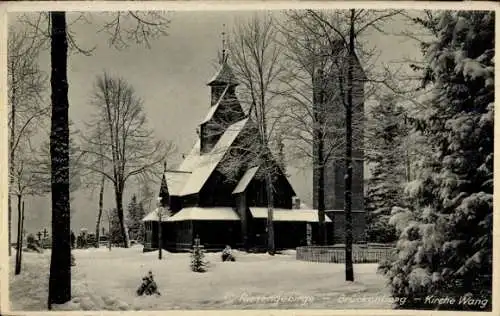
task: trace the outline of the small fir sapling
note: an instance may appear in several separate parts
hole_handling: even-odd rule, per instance
[[[195,240],[191,254],[191,270],[194,272],[206,272],[208,263],[205,259],[204,250],[201,244],[200,243],[200,239],[198,236]]]

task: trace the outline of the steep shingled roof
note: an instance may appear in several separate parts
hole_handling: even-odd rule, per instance
[[[175,171],[167,171],[163,174],[166,179],[167,184],[170,190],[170,194],[175,196],[179,196],[181,193],[184,186],[191,175],[191,172]]]
[[[194,146],[189,155],[185,157],[184,161],[179,167],[177,171],[180,175],[173,175],[173,172],[167,174],[167,181],[171,191],[171,195],[182,196],[198,193],[224,156],[229,148],[231,147],[234,141],[246,125],[248,117],[229,126],[214,147],[210,153],[200,155],[200,144],[198,140]],[[169,175],[172,182],[177,181],[176,194],[173,193],[174,187],[169,185]]]
[[[188,172],[192,172],[198,165],[198,161],[200,157],[200,139],[198,138],[196,142],[193,146],[190,152],[184,159],[180,165],[177,170],[179,171]]]
[[[227,85],[220,97],[216,104],[212,106],[204,119],[200,124],[203,124],[209,121],[213,116],[217,110],[221,102],[225,96],[229,88],[229,85]]]
[[[230,67],[227,62],[224,62],[221,66],[217,73],[214,76],[208,83],[208,85],[230,85],[234,86],[239,84],[238,83],[231,68]]]
[[[255,167],[249,168],[242,177],[235,188],[232,193],[235,194],[243,192],[254,177],[257,172],[259,168],[259,165]]]

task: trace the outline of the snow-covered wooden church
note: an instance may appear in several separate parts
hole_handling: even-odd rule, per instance
[[[145,227],[144,251],[157,249],[159,242],[158,226],[160,209],[161,215],[161,233],[162,247],[170,251],[180,251],[191,249],[194,239],[197,235],[206,249],[221,249],[226,245],[244,249],[265,248],[267,244],[266,226],[268,197],[266,191],[264,172],[265,166],[272,176],[274,215],[275,249],[293,248],[306,244],[309,235],[313,240],[317,232],[318,220],[317,210],[300,208],[300,201],[279,164],[269,150],[260,151],[257,125],[244,111],[236,95],[235,90],[238,84],[226,58],[223,58],[218,73],[207,83],[211,90],[211,102],[207,115],[199,125],[197,142],[176,170],[165,170],[160,188],[161,206],[146,216],[143,220]],[[332,225],[331,220],[327,218],[327,225]]]

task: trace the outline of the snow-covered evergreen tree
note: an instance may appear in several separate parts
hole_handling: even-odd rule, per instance
[[[121,232],[121,227],[116,208],[115,208],[108,210],[108,220],[111,222],[109,226],[109,238],[111,239],[111,243],[114,244],[123,244],[123,238]]]
[[[416,122],[429,145],[433,146],[433,154],[428,156],[414,181],[408,189],[411,208],[395,210],[391,221],[401,233],[397,246],[398,254],[396,261],[382,267],[388,274],[393,295],[407,297],[407,301],[403,308],[422,308],[469,310],[491,309],[492,277],[493,155],[494,69],[494,12],[476,11],[447,11],[440,14],[437,26],[437,40],[424,50],[428,65],[426,72],[426,83],[432,84],[433,94],[426,107],[424,114]],[[439,301],[426,300],[429,294],[435,297],[454,297],[458,301],[454,304],[440,305]],[[470,297],[475,301],[465,301],[463,297]],[[485,306],[477,302],[489,302]]]
[[[191,264],[190,264],[192,272],[206,272],[207,270],[207,261],[205,261],[204,249],[200,243],[200,239],[199,238],[195,238],[195,242],[191,253]]]
[[[142,220],[146,214],[145,210],[142,204],[137,202],[137,196],[134,194],[132,197],[130,202],[127,208],[127,225],[129,232],[130,239],[136,240],[140,242],[143,240],[144,232],[144,226]]]
[[[396,240],[396,232],[393,226],[389,224],[391,209],[395,206],[404,206],[403,192],[406,179],[405,180],[406,167],[404,142],[407,132],[403,108],[397,105],[393,95],[386,95],[372,109],[367,127],[367,134],[369,147],[365,157],[370,166],[371,176],[367,184],[367,193],[365,201],[365,207],[367,214],[367,239],[372,242],[392,242]]]

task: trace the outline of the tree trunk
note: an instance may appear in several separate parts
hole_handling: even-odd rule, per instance
[[[100,229],[100,224],[102,216],[103,206],[104,187],[105,181],[105,177],[103,176],[101,180],[101,183],[99,197],[99,207],[97,219],[96,224],[96,236],[95,247],[97,248],[99,247]]]
[[[8,252],[9,258],[12,254],[12,208],[11,195],[9,191],[8,195]],[[9,178],[9,190],[12,186],[12,184]],[[12,164],[12,159],[11,162]]]
[[[345,190],[344,194],[345,226],[345,275],[346,281],[354,281],[354,277],[352,257],[352,245],[353,241],[352,222],[352,215],[351,211],[352,205],[352,120],[353,98],[353,68],[354,46],[354,17],[355,11],[351,8],[351,16],[349,38],[348,56],[347,89],[347,103],[345,108],[346,122],[346,136],[345,159]]]
[[[16,121],[16,89],[14,83],[12,89],[11,102],[11,121],[9,143],[9,182],[8,205],[8,242],[9,244],[8,251],[10,257],[12,253],[11,245],[12,243],[12,204],[10,191],[15,182],[13,177],[15,169],[15,152],[14,148],[15,143]],[[11,75],[13,84],[15,81],[14,68],[13,61],[12,60]]]
[[[22,201],[22,196],[18,194],[17,197],[18,219],[18,226],[17,247],[16,254],[15,271],[15,275],[16,275],[20,274],[21,270],[22,250],[23,246],[23,242],[24,210],[24,204]]]
[[[127,248],[129,247],[129,237],[126,225],[124,218],[123,203],[123,192],[121,189],[117,188],[115,190],[115,194],[117,210],[118,219],[120,224],[120,229],[122,237],[122,242],[124,247]]]
[[[24,240],[25,234],[24,224],[25,220],[25,215],[24,217],[25,211],[25,204],[23,200],[21,210],[22,215],[21,222],[21,233],[22,231],[21,238],[21,249],[19,257],[19,272],[21,271],[22,261],[23,252],[22,249],[22,241]]]
[[[12,104],[11,119],[12,125],[11,125],[9,153],[10,154],[9,161],[9,191],[12,190],[12,186],[14,185],[15,157],[13,148],[14,144],[15,131],[16,119],[16,112],[14,104]],[[9,210],[8,209],[9,215],[9,256],[13,255],[12,254],[12,214],[12,204],[10,192],[7,197],[7,202]]]
[[[270,172],[266,165],[266,173],[265,178],[267,198],[268,205],[267,228],[267,238],[268,236],[267,244],[268,252],[271,256],[275,254],[275,243],[274,226],[273,213],[274,201],[273,196],[272,181]]]
[[[158,220],[159,218],[158,225],[158,248],[159,252],[158,257],[159,260],[162,260],[162,221],[162,215],[160,207],[162,206],[159,206],[158,209]]]
[[[320,245],[327,245],[327,236],[325,220],[325,185],[324,170],[325,172],[324,162],[321,155],[319,162],[319,171],[318,169],[319,174],[317,186],[318,186],[318,215],[319,225],[318,237]],[[319,147],[320,150],[324,150],[323,149],[322,143]],[[324,141],[320,141],[321,143]]]
[[[111,234],[111,230],[112,226],[111,219],[110,211],[108,210],[107,209],[108,225],[108,247],[110,252],[112,248]]]
[[[51,99],[52,107],[50,145],[51,167],[52,228],[52,245],[50,269],[48,303],[49,311],[53,304],[61,304],[71,300],[71,251],[70,226],[69,179],[69,130],[68,111],[69,107],[68,96],[67,67],[67,52],[68,48],[66,19],[65,12],[50,12],[51,28]]]
[[[317,199],[318,197],[318,219],[319,223],[318,228],[318,243],[321,245],[327,245],[327,238],[325,220],[325,181],[324,174],[325,170],[324,147],[324,135],[322,131],[324,127],[323,118],[326,114],[324,102],[324,93],[325,81],[322,70],[320,71],[317,80],[319,79],[319,93],[316,93],[316,97],[314,101],[316,106],[315,116],[315,120],[318,126],[316,129],[316,135],[318,143],[317,146],[318,150],[316,160],[317,158],[318,170],[318,181],[317,186],[318,194]]]

